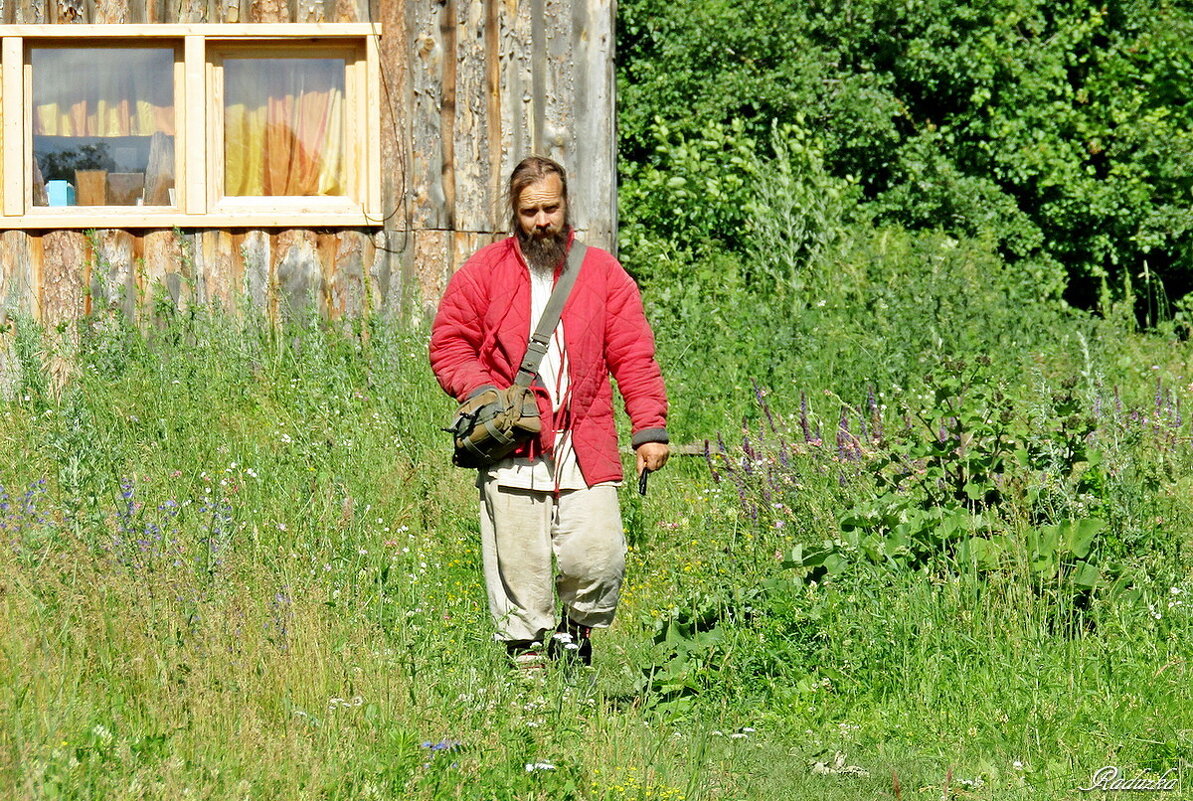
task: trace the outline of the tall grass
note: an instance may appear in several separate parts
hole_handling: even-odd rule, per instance
[[[1185,765],[1191,752],[1188,504],[1188,426],[1162,445],[1145,426],[1108,428],[1102,445],[1117,472],[1103,494],[1135,574],[1134,593],[1095,594],[1091,626],[1061,625],[1066,614],[1021,565],[997,571],[898,569],[858,561],[826,581],[784,564],[793,548],[837,538],[843,513],[873,495],[865,482],[842,481],[833,441],[841,399],[861,407],[867,385],[881,393],[886,431],[898,430],[898,403],[923,390],[921,355],[1001,341],[992,370],[1009,384],[1019,413],[1074,372],[1089,403],[1099,393],[1109,415],[1117,385],[1124,420],[1151,400],[1156,378],[1187,403],[1187,346],[1039,311],[1040,329],[1010,338],[1011,325],[949,309],[949,274],[969,282],[968,308],[996,309],[995,293],[981,294],[980,260],[941,244],[903,243],[898,258],[938,259],[937,283],[870,272],[850,284],[869,299],[867,325],[845,290],[798,312],[818,348],[736,355],[741,365],[701,395],[716,364],[677,356],[680,345],[660,335],[682,436],[723,435],[730,458],[780,459],[760,443],[751,376],[772,388],[773,412],[792,435],[785,485],[754,515],[731,482],[715,482],[702,459],[676,457],[643,500],[626,488],[621,499],[632,550],[617,625],[597,635],[594,673],[550,670],[533,682],[509,671],[492,636],[481,583],[472,477],[449,466],[441,425],[452,409],[426,368],[426,335],[386,320],[299,323],[278,330],[247,312],[165,309],[152,325],[101,314],[65,335],[18,321],[13,354],[19,369],[0,429],[0,798],[494,799],[1069,798],[1105,763],[1156,773]],[[817,451],[798,431],[800,388],[824,442]],[[936,333],[908,322],[932,286]],[[71,365],[59,387],[43,366],[66,350]],[[833,331],[852,332],[852,343],[834,343]]]

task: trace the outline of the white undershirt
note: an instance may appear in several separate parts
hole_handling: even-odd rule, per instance
[[[572,447],[570,430],[555,431],[554,454],[544,454],[540,459],[509,458],[481,472],[481,478],[496,481],[498,486],[545,491],[584,489],[587,485],[580,470]],[[562,318],[552,335],[548,349],[539,366],[539,375],[550,396],[552,409],[558,411],[570,402],[567,354],[564,345],[564,329]],[[531,320],[528,335],[536,328],[553,290],[553,275],[530,270],[531,294]]]

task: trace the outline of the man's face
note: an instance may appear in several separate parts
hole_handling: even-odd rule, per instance
[[[557,174],[553,173],[523,189],[517,201],[517,218],[520,229],[526,237],[541,240],[561,233],[564,229],[566,218],[566,207],[562,192],[562,182]]]

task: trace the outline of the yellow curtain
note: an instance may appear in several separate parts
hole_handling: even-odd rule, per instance
[[[175,122],[173,94],[173,50],[164,48],[34,48],[31,54],[33,77],[33,133],[37,135],[83,137],[151,136],[155,133],[174,134]]]
[[[260,58],[252,59],[224,59],[225,118],[225,195],[230,196],[333,196],[345,194],[343,176],[344,126],[343,113],[345,60],[341,59],[311,58]]]

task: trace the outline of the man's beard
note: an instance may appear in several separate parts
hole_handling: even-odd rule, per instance
[[[555,269],[563,260],[566,254],[566,249],[568,238],[568,231],[566,227],[560,231],[540,237],[518,229],[517,234],[519,244],[523,254],[531,270],[539,274],[553,275]]]

